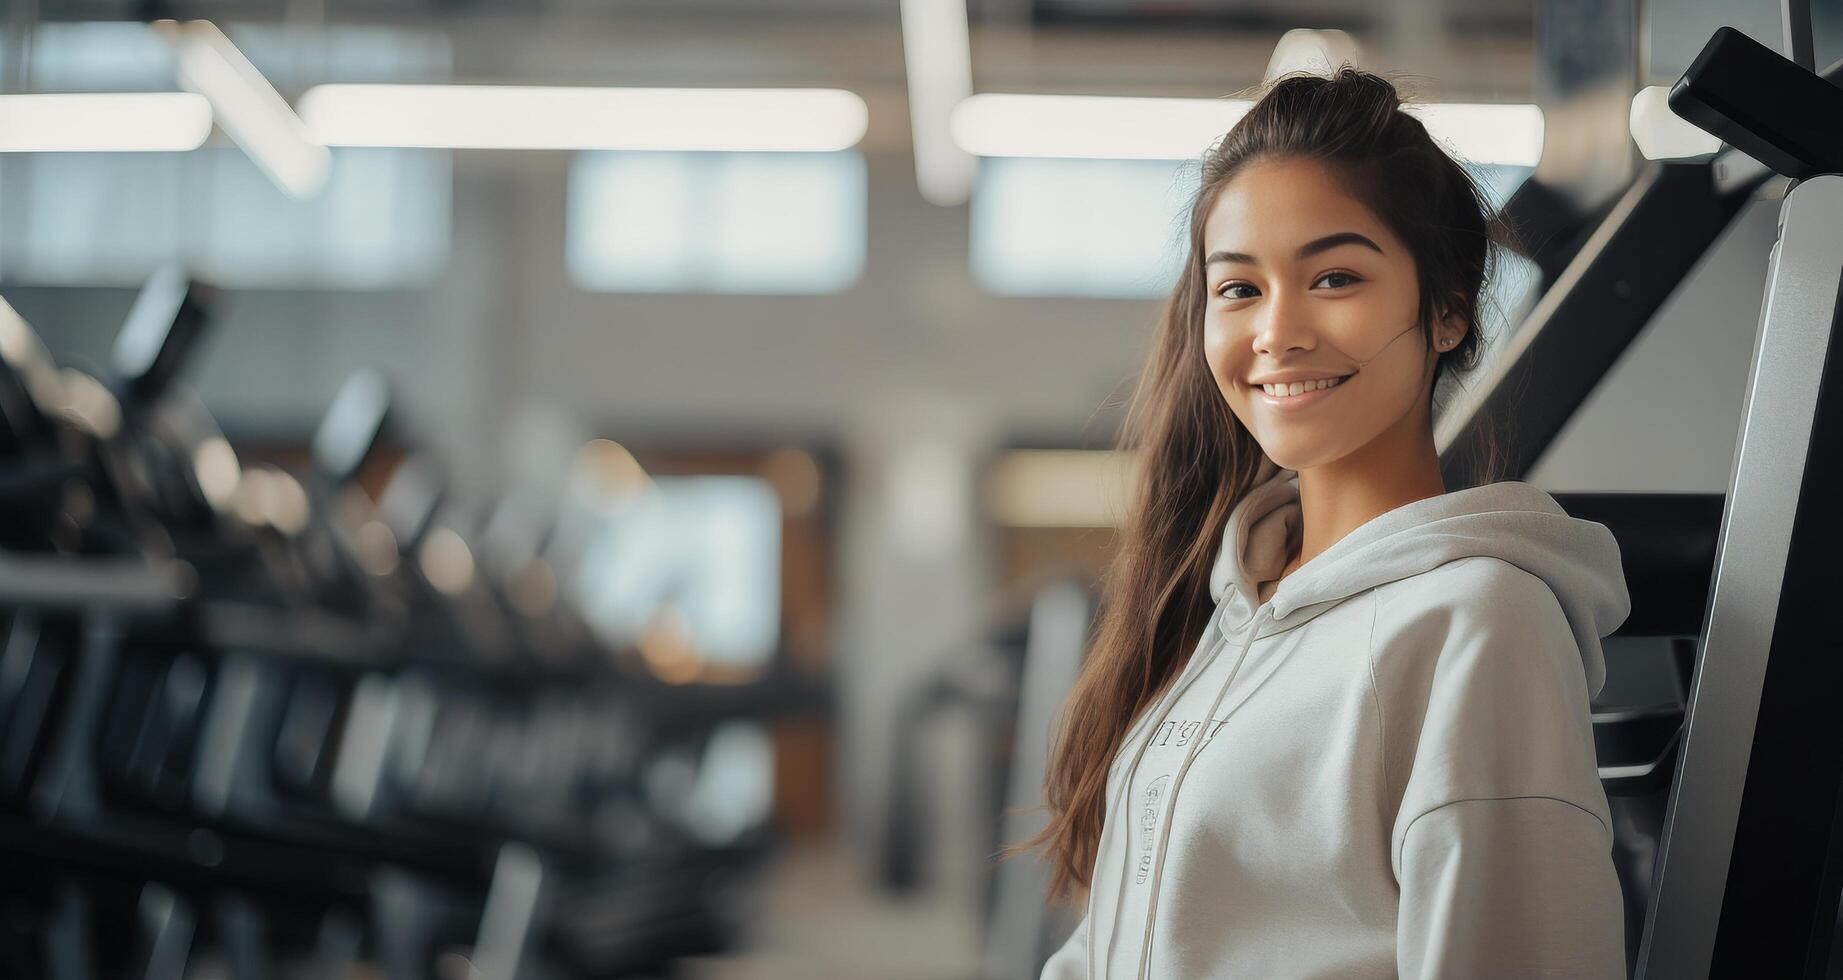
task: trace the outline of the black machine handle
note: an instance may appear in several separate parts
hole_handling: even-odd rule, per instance
[[[1660,746],[1637,761],[1599,765],[1598,772],[1605,792],[1610,796],[1646,796],[1665,790],[1673,779],[1683,730],[1683,711],[1675,705],[1617,709],[1595,712],[1592,717],[1597,742],[1612,742],[1618,740],[1641,740],[1654,737],[1660,727],[1668,726],[1669,732]]]
[[[1718,28],[1682,77],[1672,87],[1667,102],[1675,113],[1783,175],[1797,180],[1823,173],[1843,173],[1843,129],[1833,125],[1813,125],[1813,120],[1843,119],[1843,90],[1826,77],[1835,74],[1836,65],[1819,75],[1729,26]]]
[[[112,358],[118,396],[126,407],[145,405],[157,399],[173,381],[200,338],[217,296],[217,289],[191,277],[183,267],[175,264],[159,268],[144,284],[117,339]]]
[[[386,377],[376,369],[363,368],[348,376],[324,416],[313,438],[312,453],[315,467],[332,486],[342,486],[354,480],[385,435],[391,422],[392,393]]]

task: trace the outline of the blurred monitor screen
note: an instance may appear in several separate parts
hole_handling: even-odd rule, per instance
[[[670,643],[681,637],[703,662],[730,668],[766,665],[778,646],[780,601],[781,507],[773,487],[761,478],[749,476],[659,476],[648,490],[607,505],[589,536],[577,582],[578,599],[592,626],[610,643],[639,647],[647,636]]]

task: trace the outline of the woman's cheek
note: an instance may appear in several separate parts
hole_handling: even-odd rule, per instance
[[[1221,330],[1211,330],[1203,335],[1203,359],[1209,362],[1209,372],[1216,380],[1216,387],[1232,405],[1242,398],[1242,392],[1235,381],[1244,369],[1244,365],[1238,365],[1224,340],[1226,333]]]
[[[1220,386],[1227,390],[1228,386],[1222,383],[1228,378],[1232,376],[1232,365],[1228,364],[1227,348],[1224,341],[1226,332],[1220,325],[1207,320],[1204,327],[1203,342],[1204,355],[1212,373],[1216,378]]]

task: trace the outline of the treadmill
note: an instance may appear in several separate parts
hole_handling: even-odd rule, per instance
[[[1448,485],[1460,485],[1474,466],[1472,437],[1516,408],[1506,479],[1521,479],[1700,256],[1764,184],[1785,187],[1726,494],[1555,494],[1570,514],[1606,524],[1620,542],[1632,595],[1632,614],[1616,635],[1671,638],[1687,692],[1680,714],[1660,707],[1595,712],[1595,737],[1610,803],[1630,816],[1633,801],[1653,801],[1656,826],[1620,819],[1614,844],[1628,901],[1629,966],[1639,979],[1724,976],[1843,977],[1843,958],[1833,954],[1843,873],[1839,820],[1843,815],[1843,724],[1837,724],[1843,669],[1826,603],[1843,579],[1830,562],[1843,546],[1842,393],[1831,348],[1843,283],[1843,62],[1814,73],[1807,8],[1796,0],[1784,0],[1790,59],[1728,27],[1718,29],[1668,95],[1671,111],[1724,141],[1724,149],[1706,162],[1653,162],[1581,241],[1497,362],[1442,418],[1435,435]]]

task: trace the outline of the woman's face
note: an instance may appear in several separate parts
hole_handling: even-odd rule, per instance
[[[1423,419],[1436,353],[1415,323],[1419,296],[1416,265],[1411,253],[1367,207],[1341,191],[1333,174],[1313,161],[1285,158],[1255,162],[1235,177],[1219,194],[1204,224],[1204,351],[1210,370],[1234,413],[1277,465],[1296,471],[1341,459],[1396,425],[1432,426]],[[1344,378],[1329,390],[1284,398],[1269,396],[1257,382],[1276,377],[1290,379]],[[1462,332],[1455,317],[1439,333],[1456,344]]]

